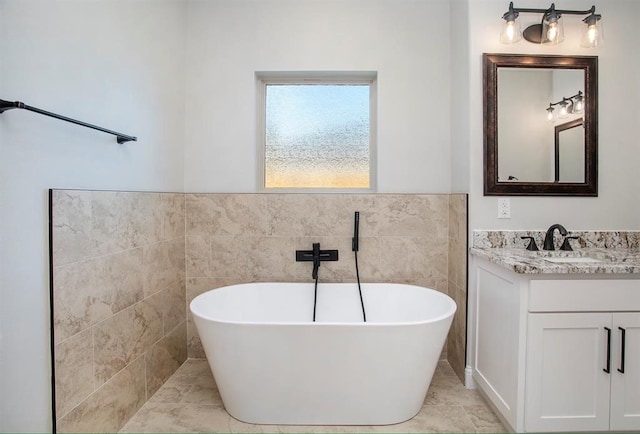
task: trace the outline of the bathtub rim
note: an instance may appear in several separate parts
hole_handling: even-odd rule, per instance
[[[198,298],[213,291],[226,290],[230,290],[235,287],[262,284],[278,284],[285,283],[290,284],[313,285],[313,282],[259,282],[254,282],[234,284],[210,289],[196,296],[189,304],[189,310],[191,314],[203,320],[220,324],[255,326],[310,326],[317,327],[338,326],[361,327],[370,327],[374,326],[383,327],[392,327],[426,325],[442,321],[454,316],[458,308],[457,304],[454,299],[447,294],[434,289],[422,286],[402,283],[376,282],[372,282],[362,283],[363,293],[367,285],[390,285],[416,288],[439,294],[435,296],[442,296],[450,301],[450,305],[445,313],[425,320],[415,321],[377,322],[372,321],[362,322],[346,322],[324,321],[320,322],[308,321],[303,322],[297,321],[282,322],[274,321],[270,322],[258,321],[244,321],[215,319],[194,311],[193,306]],[[320,284],[337,284],[356,285],[356,282],[324,282]]]

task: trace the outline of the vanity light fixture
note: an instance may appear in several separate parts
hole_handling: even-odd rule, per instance
[[[500,41],[505,44],[511,44],[520,41],[522,37],[529,42],[540,44],[559,44],[564,40],[563,15],[589,15],[582,21],[587,25],[580,43],[582,47],[591,48],[601,46],[603,41],[601,22],[601,15],[595,13],[595,5],[586,11],[566,10],[556,9],[553,2],[548,9],[526,8],[513,8],[513,2],[510,2],[508,11],[503,15],[504,23],[500,37]],[[519,19],[520,13],[535,13],[542,14],[541,22],[527,27],[521,34]]]
[[[584,99],[582,91],[578,91],[578,93],[570,97],[564,97],[559,101],[554,103],[550,103],[548,108],[546,109],[548,121],[552,122],[556,120],[555,106],[559,106],[559,110],[557,116],[558,119],[562,119],[567,118],[569,114],[582,114],[584,111]]]

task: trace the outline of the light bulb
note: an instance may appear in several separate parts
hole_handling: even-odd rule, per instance
[[[515,28],[515,22],[512,21],[507,23],[505,31],[506,35],[508,41],[512,42],[515,38],[515,34],[516,32],[514,26]]]
[[[562,119],[568,117],[568,104],[565,102],[563,102],[560,107],[560,112],[559,110],[558,118]]]
[[[512,44],[517,42],[521,40],[520,24],[519,23],[518,16],[519,14],[510,9],[510,10],[502,16],[505,21],[500,36],[500,42],[504,44]]]
[[[580,97],[576,97],[575,102],[573,108],[573,113],[578,114],[582,113],[584,108],[583,98],[579,96]]]
[[[603,36],[601,20],[601,16],[596,14],[592,14],[583,20],[587,26],[582,38],[581,46],[587,48],[592,48],[602,46],[603,42]]]
[[[589,27],[588,25],[587,36],[590,44],[593,45],[598,38],[598,30],[596,25],[590,25]]]
[[[557,44],[563,41],[564,37],[562,15],[557,11],[555,9],[552,3],[552,7],[546,15],[544,16],[542,24],[542,42],[546,44]]]
[[[547,121],[552,122],[553,122],[555,117],[554,114],[554,110],[552,107],[548,107],[550,108],[546,109],[547,113]]]
[[[546,37],[548,41],[553,42],[555,42],[558,36],[558,32],[557,23],[550,23],[548,28]]]

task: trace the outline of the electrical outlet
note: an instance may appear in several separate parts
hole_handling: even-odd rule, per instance
[[[498,201],[498,218],[501,219],[507,219],[511,218],[510,207],[510,199],[508,198],[499,198]]]

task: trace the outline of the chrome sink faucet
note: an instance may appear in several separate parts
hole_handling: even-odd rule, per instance
[[[567,236],[567,230],[560,224],[552,224],[547,231],[544,241],[543,248],[545,250],[555,250],[554,243],[554,233],[557,228],[562,236]]]

